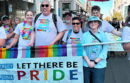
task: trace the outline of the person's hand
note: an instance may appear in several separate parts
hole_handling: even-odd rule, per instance
[[[28,47],[32,47],[33,45],[33,43],[30,43],[26,46]]]
[[[90,68],[94,68],[95,64],[94,62],[90,61],[88,64],[88,65]]]
[[[10,49],[11,47],[11,45],[9,45],[5,47],[7,48],[5,49]]]
[[[54,45],[56,43],[52,42],[51,42],[49,46]]]
[[[13,29],[12,29],[8,32],[11,33],[13,32]]]

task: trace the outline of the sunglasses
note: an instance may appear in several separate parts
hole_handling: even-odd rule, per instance
[[[9,18],[4,18],[3,21],[9,20]]]
[[[81,23],[72,23],[72,25],[76,25],[74,24],[78,25]]]
[[[42,4],[41,7],[49,7],[49,5],[47,4]]]
[[[96,23],[99,21],[91,21],[88,23],[94,23],[92,22]]]

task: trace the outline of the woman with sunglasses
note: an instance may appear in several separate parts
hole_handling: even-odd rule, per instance
[[[81,26],[81,22],[79,18],[80,17],[74,17],[72,20],[72,29],[73,27],[72,31],[71,29],[67,32],[65,34],[62,40],[63,42],[63,44],[80,44],[81,39],[83,32],[82,34]]]
[[[12,37],[14,34],[12,23],[11,21],[10,23],[10,20],[8,16],[6,15],[4,15],[4,17],[3,15],[1,19],[3,24],[2,27],[5,31],[6,33],[7,38],[5,43],[4,46],[4,47],[8,45],[10,45],[13,40],[13,37]]]
[[[15,34],[15,36],[11,44],[5,48],[9,49],[15,44],[16,44],[19,39],[18,46],[19,47],[27,47],[27,46],[30,41],[30,37],[32,30],[32,26],[33,16],[33,12],[31,11],[26,11],[25,16],[26,21],[22,22],[23,23],[18,24],[14,32]]]
[[[90,83],[90,77],[92,74],[92,79],[93,83],[104,83],[105,74],[105,70],[107,61],[106,61],[108,49],[108,45],[97,45],[93,46],[87,46],[83,47],[83,59],[84,57],[83,61],[84,77],[84,83]],[[102,23],[100,19],[99,21],[99,18],[94,16],[91,16],[89,19],[87,26],[88,26],[90,30],[82,35],[81,42],[83,44],[97,43],[108,42],[108,40],[106,34],[99,29],[99,27],[100,27]]]

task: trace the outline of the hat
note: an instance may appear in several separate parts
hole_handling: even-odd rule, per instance
[[[100,23],[100,27],[102,25],[102,21],[98,18],[100,17],[92,16],[91,16],[88,21],[87,26],[89,29],[90,27],[89,26],[89,22],[94,21],[98,21]]]
[[[65,17],[67,15],[71,16],[73,15],[69,12],[65,12]]]
[[[2,22],[4,18],[10,18],[6,15],[3,15],[1,19]]]
[[[118,18],[114,17],[113,20]]]

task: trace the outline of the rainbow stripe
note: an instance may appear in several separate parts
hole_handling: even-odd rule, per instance
[[[80,40],[80,38],[75,38],[71,37],[70,39],[76,40]]]
[[[49,30],[47,30],[37,29],[37,31],[49,32],[51,31]]]
[[[36,57],[40,58],[45,57],[60,57],[75,56],[82,56],[82,45],[80,44],[71,44],[73,45],[69,44],[71,45],[58,45],[48,46],[50,47],[46,46],[41,46],[33,48],[27,47],[12,48],[9,50],[8,50],[4,48],[0,48],[0,59],[4,59],[17,58],[32,58]]]

